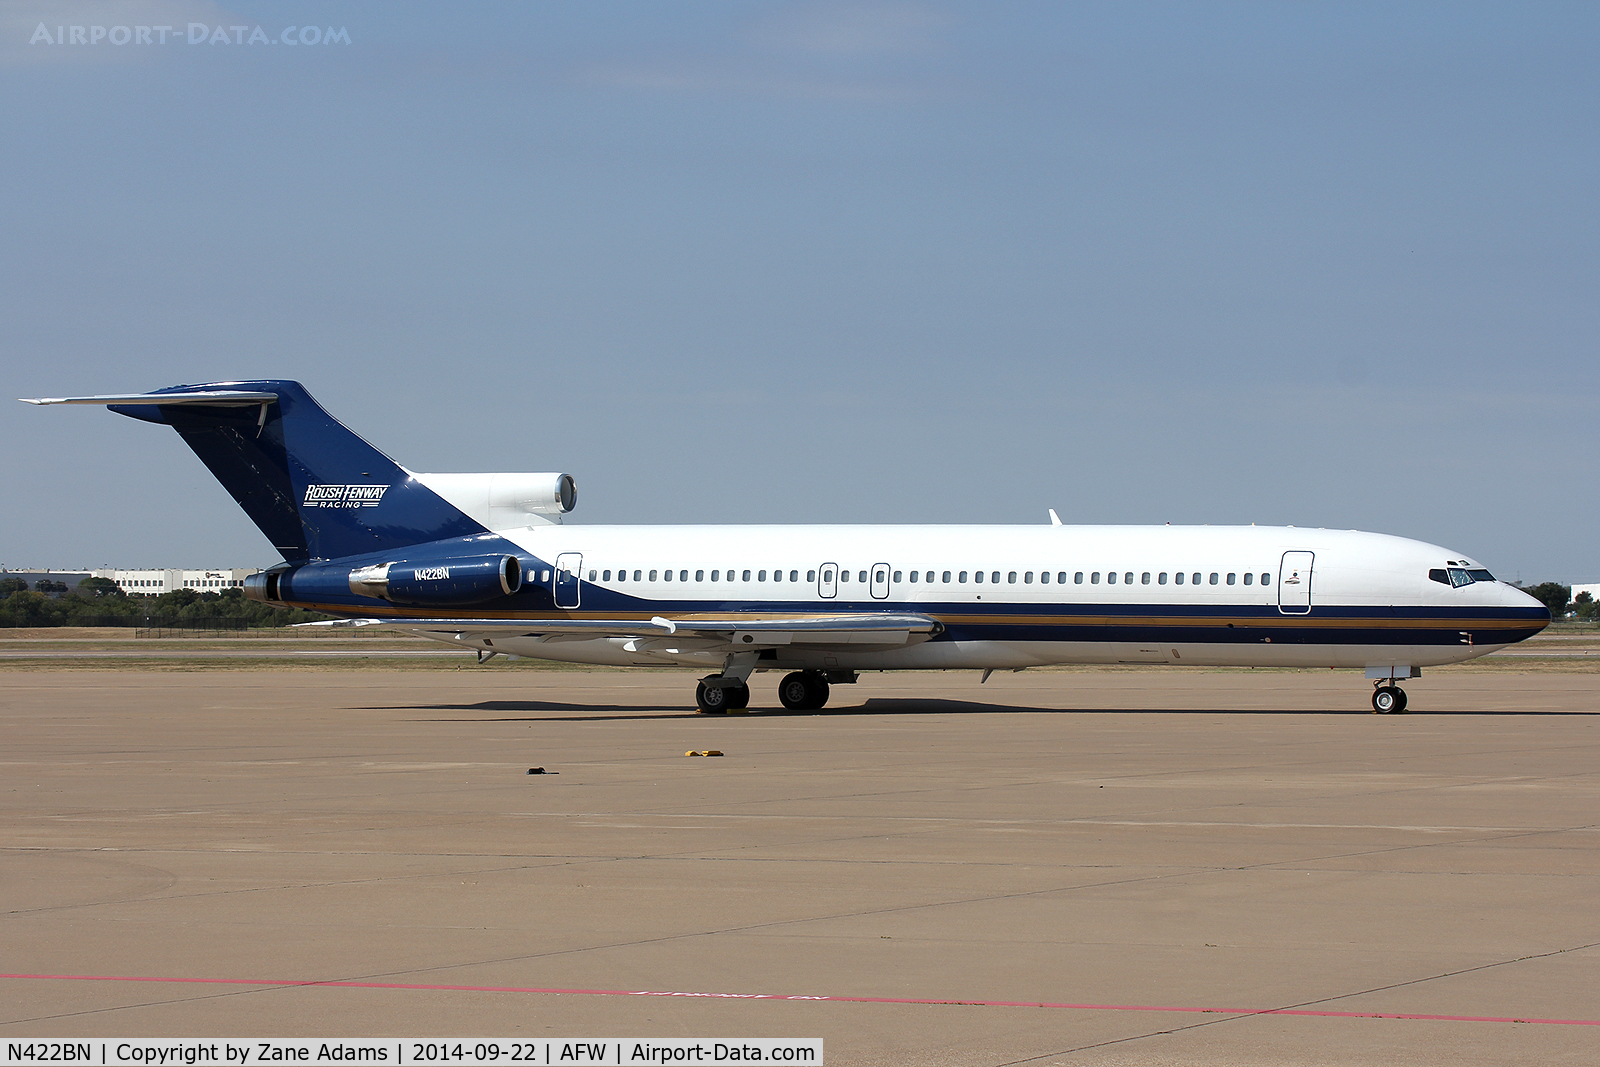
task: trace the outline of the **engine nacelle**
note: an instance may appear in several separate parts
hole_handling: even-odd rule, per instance
[[[397,561],[350,570],[348,577],[349,590],[356,595],[382,599],[401,605],[447,607],[472,605],[519,592],[524,572],[517,558],[509,554],[444,558],[423,562]]]
[[[560,523],[563,515],[573,510],[577,497],[575,482],[571,475],[555,473],[414,473],[412,477],[489,530],[508,530],[537,524]]]

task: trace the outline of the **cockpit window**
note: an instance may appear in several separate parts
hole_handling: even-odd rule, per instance
[[[1476,568],[1451,567],[1430,569],[1428,576],[1431,580],[1457,588],[1480,582],[1492,582],[1497,581],[1489,570]]]

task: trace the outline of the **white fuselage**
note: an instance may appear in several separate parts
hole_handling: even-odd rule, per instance
[[[565,618],[627,615],[691,618],[704,614],[761,616],[906,611],[936,618],[946,631],[934,639],[892,648],[776,648],[766,651],[762,669],[1017,668],[1049,664],[1134,663],[1246,666],[1417,667],[1469,660],[1533,634],[1549,619],[1535,599],[1501,581],[1479,580],[1459,587],[1428,578],[1430,570],[1479,567],[1459,553],[1418,541],[1381,534],[1286,527],[1074,526],[609,526],[543,525],[498,533],[543,563],[528,579],[555,589],[555,613]],[[513,655],[613,665],[720,665],[726,649],[684,638],[591,638],[569,635],[431,634]]]

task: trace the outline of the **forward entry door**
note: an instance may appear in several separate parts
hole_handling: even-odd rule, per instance
[[[1311,610],[1311,588],[1314,554],[1307,551],[1290,551],[1283,554],[1280,566],[1278,589],[1280,612],[1284,614],[1309,614]]]
[[[557,557],[553,581],[554,602],[557,608],[574,609],[580,606],[580,596],[582,557],[581,553],[563,553]]]

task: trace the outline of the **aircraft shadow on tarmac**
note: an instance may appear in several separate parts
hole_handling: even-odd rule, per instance
[[[831,717],[863,715],[990,714],[1081,715],[1135,714],[1142,715],[1260,715],[1264,716],[1371,715],[1368,709],[1360,706],[1344,709],[1220,708],[1045,708],[942,698],[870,698],[860,705],[819,710],[790,710],[779,707],[751,709],[750,717]],[[374,706],[360,710],[456,711],[485,713],[480,721],[583,721],[718,718],[687,710],[648,704],[581,703],[528,700],[489,700],[472,703],[444,703]],[[1514,709],[1498,710],[1421,709],[1410,714],[1484,716],[1551,716],[1594,715],[1600,712]],[[457,716],[447,721],[463,721]]]

